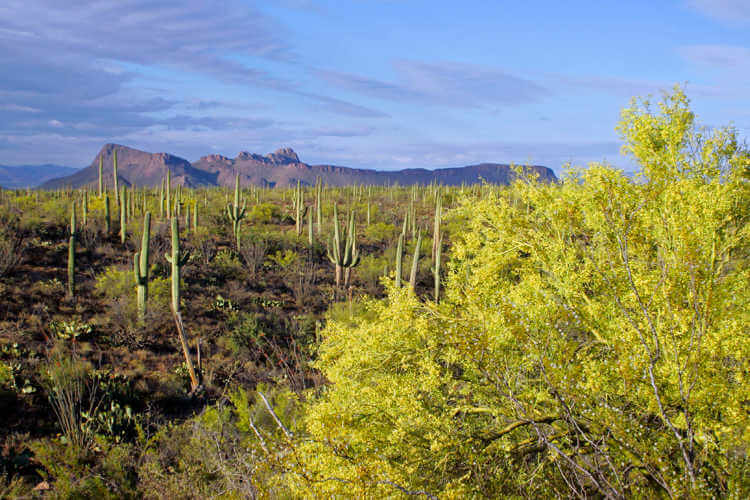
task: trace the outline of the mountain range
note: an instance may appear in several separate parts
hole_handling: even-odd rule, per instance
[[[79,170],[71,167],[49,164],[43,165],[33,165],[11,166],[0,165],[0,187],[11,189],[23,188],[36,186],[48,180],[63,176],[68,176]]]
[[[98,166],[101,157],[103,168],[103,179],[107,186],[113,185],[113,158],[116,150],[118,165],[118,181],[127,185],[156,187],[170,170],[173,184],[189,187],[214,186],[233,186],[237,174],[242,186],[253,185],[271,187],[283,187],[295,185],[298,181],[305,185],[314,185],[318,180],[330,186],[339,186],[357,184],[390,185],[396,184],[403,185],[438,183],[444,185],[470,184],[484,181],[497,184],[507,184],[513,180],[515,174],[508,164],[486,163],[457,168],[427,169],[409,169],[394,171],[383,171],[353,168],[331,165],[310,165],[301,161],[296,153],[290,148],[282,148],[266,156],[242,151],[235,159],[216,154],[205,156],[192,163],[182,158],[166,153],[149,153],[118,144],[106,144],[95,157],[89,166],[70,175],[46,181],[40,187],[44,189],[54,189],[64,187],[96,186],[98,182]],[[540,179],[546,181],[556,181],[555,173],[550,169],[542,166],[530,166],[525,168],[539,175]]]

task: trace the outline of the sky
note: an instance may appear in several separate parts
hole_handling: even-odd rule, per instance
[[[750,137],[750,0],[602,0],[598,1],[436,0],[205,0],[4,0],[0,6],[0,165],[55,163],[79,167],[89,165],[102,145],[111,141],[152,152],[169,152],[192,161],[215,152],[234,158],[240,151],[267,153],[282,147],[293,147],[303,162],[378,169],[435,168],[486,162],[541,164],[560,172],[563,165],[605,161],[628,170],[635,167],[619,153],[621,144],[615,129],[622,110],[634,96],[660,95],[678,83],[683,86],[701,123],[710,126],[734,125],[742,137]]]

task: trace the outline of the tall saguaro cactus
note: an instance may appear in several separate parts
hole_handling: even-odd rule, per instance
[[[109,194],[105,191],[104,198],[104,212],[105,230],[108,236],[111,231],[111,222],[110,207],[110,203]]]
[[[165,185],[166,195],[166,202],[167,219],[171,218],[171,198],[170,200],[171,192],[171,173],[169,169],[167,169]]]
[[[125,244],[126,240],[127,230],[127,205],[126,188],[123,184],[120,199],[120,233],[121,243]]]
[[[75,253],[76,231],[76,218],[75,203],[73,203],[71,207],[70,233],[68,255],[67,269],[68,279],[67,294],[69,298],[73,298],[75,291]]]
[[[241,208],[239,207],[240,201],[240,189],[239,174],[236,175],[236,180],[234,196],[234,203],[228,203],[227,207],[227,211],[229,218],[232,222],[233,226],[233,233],[235,237],[237,251],[240,252],[240,226],[242,219],[244,219],[246,211],[246,200],[243,200],[243,204]]]
[[[319,179],[316,188],[316,213],[317,233],[320,237],[322,230],[322,216],[321,199],[322,183]]]
[[[297,236],[301,236],[302,232],[303,221],[308,209],[304,204],[304,194],[302,190],[300,181],[298,179],[295,194],[294,204],[295,210],[295,218],[296,230]]]
[[[187,255],[182,255],[180,251],[179,234],[179,222],[177,217],[171,218],[171,229],[172,249],[171,254],[165,254],[166,259],[171,265],[171,283],[172,297],[171,306],[177,329],[191,381],[191,388],[194,393],[199,388],[200,382],[191,358],[188,343],[183,324],[180,311],[180,282],[181,270],[189,258]]]
[[[134,277],[137,288],[137,300],[139,321],[143,322],[147,311],[148,291],[149,263],[149,243],[150,237],[151,215],[148,211],[144,216],[144,223],[141,247],[140,251],[135,253],[134,258]]]
[[[84,190],[83,194],[82,207],[82,222],[83,226],[87,226],[88,216],[88,190]]]
[[[395,278],[395,286],[400,288],[402,284],[402,270],[403,250],[404,238],[405,236],[402,232],[399,237],[397,246],[395,260],[396,258],[395,267],[396,265]]]
[[[114,183],[115,203],[119,206],[121,202],[119,198],[118,177],[117,149],[113,149],[113,169]]]
[[[336,204],[334,204],[333,215],[333,219],[334,233],[327,246],[327,253],[329,260],[335,265],[335,273],[336,287],[339,288],[341,283],[342,271],[346,270],[345,281],[345,286],[348,286],[350,269],[357,266],[360,261],[360,254],[356,246],[356,238],[354,212],[350,213],[349,226],[345,240],[341,238],[341,233],[340,229]]]
[[[411,272],[410,277],[410,288],[416,292],[416,281],[417,277],[418,265],[420,257],[420,249],[421,245],[422,233],[419,229],[415,247],[412,262]]]
[[[433,269],[434,279],[434,299],[437,304],[439,302],[440,284],[441,255],[442,249],[442,235],[435,248],[434,265]]]
[[[99,155],[98,176],[98,187],[99,197],[101,198],[103,194],[103,155],[101,154]]]

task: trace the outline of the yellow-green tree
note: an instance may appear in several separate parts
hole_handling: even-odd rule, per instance
[[[748,459],[750,383],[750,269],[748,265],[748,181],[743,177],[750,156],[732,128],[709,130],[697,127],[686,97],[678,87],[653,109],[647,101],[635,102],[624,113],[618,129],[626,143],[624,149],[642,168],[635,180],[604,164],[570,172],[560,184],[540,184],[530,178],[466,203],[451,215],[465,220],[465,231],[454,240],[444,299],[439,305],[419,300],[411,290],[390,287],[387,300],[370,302],[368,314],[350,323],[332,322],[325,328],[317,365],[331,384],[308,403],[306,416],[289,457],[292,481],[300,492],[378,497],[415,495],[463,498],[475,496],[740,497],[750,492]]]

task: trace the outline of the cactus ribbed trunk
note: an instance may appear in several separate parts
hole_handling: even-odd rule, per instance
[[[73,298],[75,293],[75,246],[76,224],[75,203],[72,204],[71,213],[70,232],[69,243],[67,269],[68,279],[67,294],[69,298]]]
[[[115,203],[119,206],[121,202],[119,195],[118,175],[117,152],[116,148],[113,152],[113,175],[114,179],[113,183],[113,188],[115,195]]]
[[[417,276],[418,266],[420,255],[421,240],[422,235],[420,230],[418,233],[412,261],[412,265],[410,277],[410,288],[416,292],[416,282]]]
[[[101,198],[103,194],[103,155],[99,154],[98,176],[98,187],[99,197]]]
[[[82,222],[83,226],[87,226],[88,214],[88,191],[84,190],[83,194],[82,209]]]
[[[436,247],[434,269],[433,268],[434,278],[434,299],[437,304],[439,302],[440,286],[440,273],[441,263],[442,241],[442,236]]]
[[[121,243],[125,245],[126,239],[127,215],[127,206],[126,189],[123,185],[120,200],[120,233]]]
[[[404,234],[401,234],[398,241],[396,253],[396,260],[395,283],[396,287],[400,288],[402,284],[402,268],[403,252]]]
[[[144,216],[144,225],[140,252],[136,252],[134,258],[134,276],[137,287],[137,300],[139,321],[143,322],[147,311],[148,291],[149,263],[149,245],[150,235],[151,215],[148,211]]]
[[[200,387],[199,375],[197,374],[190,355],[188,340],[184,328],[180,312],[180,281],[181,269],[187,260],[186,256],[180,254],[178,218],[174,217],[171,221],[172,250],[171,255],[167,254],[166,259],[171,265],[172,297],[171,306],[180,341],[191,381],[191,391],[194,392]]]
[[[240,225],[242,220],[245,216],[246,210],[246,200],[243,200],[243,204],[242,208],[239,207],[240,199],[240,187],[239,174],[236,174],[236,180],[234,198],[234,204],[230,203],[227,204],[227,214],[233,225],[233,232],[236,242],[236,248],[239,253],[240,250]]]
[[[316,198],[316,213],[317,233],[320,237],[322,230],[322,218],[321,197],[322,183],[319,182],[317,185]]]
[[[111,222],[110,207],[110,203],[109,194],[105,191],[104,200],[104,210],[105,230],[107,235],[109,235],[111,231]]]

